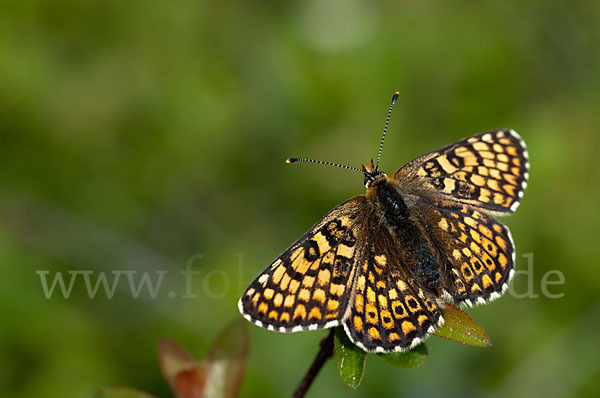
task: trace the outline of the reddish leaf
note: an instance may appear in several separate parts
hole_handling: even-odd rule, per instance
[[[188,352],[177,344],[165,338],[159,343],[158,352],[161,369],[164,376],[175,395],[179,398],[230,397],[236,397],[239,392],[244,374],[248,351],[248,339],[245,321],[237,321],[230,324],[222,330],[214,341],[206,358],[201,362],[195,362]]]
[[[207,384],[206,380],[207,376],[207,367],[205,363],[200,363],[193,368],[182,370],[177,373],[174,382],[174,386],[172,389],[178,398],[201,398],[211,396],[205,393]]]
[[[208,397],[218,396],[221,397],[236,397],[240,390],[245,369],[248,353],[248,335],[245,320],[239,320],[231,323],[221,331],[213,343],[208,355],[204,361],[207,367],[206,386],[205,390]]]
[[[162,374],[172,390],[176,391],[176,382],[177,376],[180,372],[189,371],[195,368],[198,364],[191,356],[188,352],[179,345],[168,338],[162,338],[158,346],[158,354],[159,362]]]

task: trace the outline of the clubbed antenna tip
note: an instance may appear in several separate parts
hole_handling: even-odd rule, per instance
[[[375,170],[378,170],[381,154],[386,133],[389,123],[391,115],[392,110],[395,103],[399,96],[399,92],[397,90],[393,95],[392,99],[388,112],[384,128],[383,135],[381,140],[379,149],[378,153],[377,162]]]

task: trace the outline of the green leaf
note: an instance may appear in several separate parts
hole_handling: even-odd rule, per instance
[[[422,343],[407,352],[402,352],[382,354],[378,354],[379,357],[383,359],[390,364],[396,367],[403,368],[412,368],[417,367],[423,364],[428,354],[428,350],[426,344]]]
[[[108,386],[98,389],[94,394],[94,398],[154,398],[154,397],[144,392],[138,391],[128,387],[120,386]]]
[[[343,328],[344,327],[337,327],[335,334],[335,345],[334,345],[338,363],[338,371],[343,382],[350,388],[355,389],[359,386],[363,378],[367,353],[363,350],[355,345],[350,341]]]
[[[477,324],[469,315],[456,306],[448,303],[446,307],[441,313],[445,321],[444,325],[435,330],[434,335],[452,340],[461,343],[474,346],[483,347],[491,346],[491,341],[489,337],[485,332],[482,327]]]

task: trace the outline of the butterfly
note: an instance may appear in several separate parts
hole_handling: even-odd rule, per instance
[[[390,177],[377,168],[392,108],[399,95],[395,92],[390,106],[376,164],[372,161],[361,169],[306,159],[287,159],[288,163],[304,161],[329,164],[361,171],[364,176],[365,194],[352,197],[329,212],[277,258],[250,284],[237,304],[243,316],[260,327],[279,332],[293,332],[342,326],[351,341],[365,351],[382,353],[411,350],[443,323],[443,310],[446,302],[469,305],[486,303],[504,294],[514,273],[515,249],[509,229],[493,217],[512,214],[517,209],[527,185],[529,166],[526,144],[515,131],[508,129],[492,130],[469,137],[414,159],[401,167]]]

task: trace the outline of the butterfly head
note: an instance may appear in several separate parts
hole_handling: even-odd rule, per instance
[[[375,166],[372,158],[368,166],[362,165],[362,171],[365,177],[364,180],[364,184],[366,188],[370,188],[380,181],[388,179],[387,176],[381,171],[379,171],[376,165]]]

